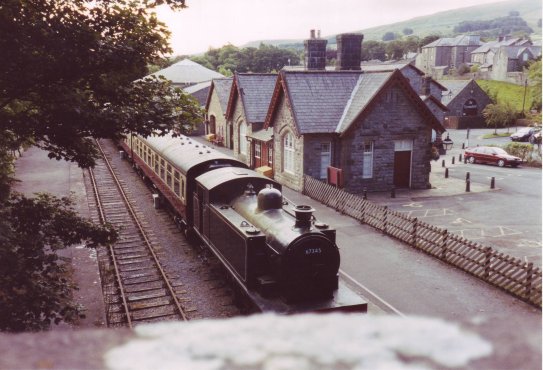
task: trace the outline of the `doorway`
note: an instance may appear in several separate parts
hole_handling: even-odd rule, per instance
[[[411,176],[411,167],[412,155],[413,141],[408,139],[406,140],[398,140],[394,141],[395,152],[394,153],[394,180],[393,180],[395,188],[409,188],[410,184]]]

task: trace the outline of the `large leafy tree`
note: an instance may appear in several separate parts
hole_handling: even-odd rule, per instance
[[[49,157],[74,161],[83,168],[94,165],[97,153],[91,138],[118,138],[129,131],[147,135],[153,132],[164,133],[169,130],[188,131],[201,117],[201,111],[194,99],[171,87],[168,81],[143,77],[148,74],[147,65],[155,64],[170,50],[167,41],[168,31],[152,12],[153,8],[166,3],[175,8],[184,8],[184,0],[3,0],[0,4],[0,126],[0,272],[0,330],[18,331],[43,329],[60,320],[70,321],[77,316],[77,309],[69,299],[72,288],[66,263],[56,255],[55,251],[69,245],[83,242],[90,246],[113,241],[116,233],[108,226],[97,226],[81,218],[72,210],[70,200],[43,195],[32,198],[10,193],[14,155],[22,146],[34,145],[49,151]]]
[[[0,132],[9,132],[17,139],[32,139],[34,144],[49,151],[51,157],[73,160],[85,167],[93,165],[96,153],[90,137],[116,138],[128,131],[137,132],[146,135],[154,131],[164,132],[180,125],[180,116],[187,111],[197,115],[198,110],[190,99],[179,91],[173,91],[166,81],[153,78],[141,79],[147,72],[147,66],[170,51],[167,41],[168,30],[151,11],[153,6],[165,1],[135,0],[5,0],[0,8]],[[174,6],[183,7],[184,3],[170,0]]]

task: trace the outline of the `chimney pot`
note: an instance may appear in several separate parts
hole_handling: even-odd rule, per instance
[[[315,39],[315,30],[313,29],[311,30],[310,31],[310,39]]]

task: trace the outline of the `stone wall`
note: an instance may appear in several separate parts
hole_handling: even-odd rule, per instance
[[[216,133],[221,136],[225,139],[227,135],[227,130],[226,128],[227,122],[221,107],[218,95],[214,88],[211,96],[209,105],[207,113],[209,118],[213,115],[215,117]]]
[[[250,124],[247,124],[247,122],[243,107],[243,104],[241,100],[238,96],[234,104],[234,111],[231,119],[233,134],[233,152],[235,157],[239,160],[250,166],[250,148],[249,143],[246,139],[244,143],[240,143],[240,138],[239,131],[240,125],[247,125],[246,135],[252,133]],[[240,153],[240,145],[246,145],[246,155]]]
[[[300,192],[303,187],[303,182],[304,166],[303,162],[304,156],[304,138],[296,136],[294,120],[290,110],[286,103],[284,94],[283,93],[274,118],[272,122],[273,128],[273,136],[274,157],[273,161],[274,171],[274,178],[282,184]],[[291,133],[294,140],[294,173],[285,172],[283,166],[283,139],[287,133]]]
[[[413,140],[411,175],[411,188],[426,188],[429,182],[430,164],[430,152],[431,130],[413,104],[399,87],[392,87],[392,101],[387,101],[386,94],[382,94],[377,103],[363,118],[354,124],[342,141],[341,167],[344,171],[344,183],[347,190],[354,193],[361,193],[365,187],[369,191],[386,191],[392,189],[394,182],[394,140]],[[374,142],[373,161],[373,177],[369,179],[363,178],[364,141],[369,140]]]

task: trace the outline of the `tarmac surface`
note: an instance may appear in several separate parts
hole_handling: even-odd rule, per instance
[[[59,197],[70,197],[74,203],[74,209],[83,217],[89,217],[89,213],[86,190],[84,185],[83,172],[75,163],[71,162],[49,159],[46,152],[37,148],[33,147],[23,153],[16,163],[15,170],[15,177],[20,181],[14,186],[14,190],[24,194],[28,197],[32,197],[35,193],[46,192]],[[75,245],[60,251],[59,254],[65,257],[70,258],[72,262],[74,277],[80,289],[74,293],[74,300],[83,307],[86,317],[80,320],[76,328],[106,327],[105,311],[96,256],[96,252],[81,245]],[[55,330],[71,329],[72,327],[62,322],[60,325],[54,326]]]
[[[410,248],[396,240],[388,237],[301,194],[285,187],[284,196],[297,204],[308,204],[316,208],[316,216],[336,228],[338,235],[338,243],[341,247],[343,277],[349,280],[365,294],[374,294],[390,304],[404,314],[435,316],[458,322],[474,330],[492,342],[495,351],[491,361],[481,363],[481,368],[518,368],[524,369],[541,368],[541,311],[530,306],[462,272]],[[28,195],[40,191],[47,191],[59,196],[66,196],[72,193],[77,205],[76,209],[83,215],[89,215],[82,172],[75,164],[49,160],[44,152],[32,147],[16,163],[16,177],[21,180],[15,189]],[[102,326],[104,321],[103,310],[97,297],[101,296],[101,292],[95,258],[90,250],[76,246],[64,251],[75,261],[76,277],[81,288],[76,297],[87,309],[88,315],[80,327]],[[464,181],[448,178],[446,185],[439,167],[433,169],[431,181],[434,188],[423,190],[401,190],[396,193],[398,200],[425,197],[444,197],[465,192]],[[391,194],[372,194],[370,200],[378,202],[380,197],[385,201]],[[487,187],[474,185],[471,189],[473,193],[491,191]],[[370,309],[370,313],[379,313],[383,303],[375,303]]]

